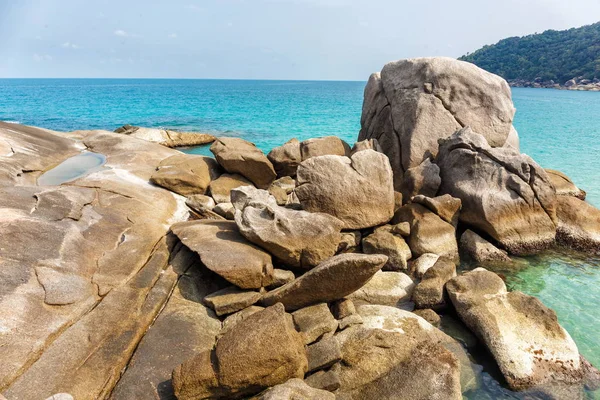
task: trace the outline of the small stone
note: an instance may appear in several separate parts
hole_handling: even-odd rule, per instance
[[[288,270],[278,269],[273,269],[273,281],[268,287],[268,289],[274,289],[282,286],[294,280],[295,276],[293,272]]]
[[[334,337],[323,339],[307,347],[308,368],[308,372],[325,369],[340,361],[342,357],[340,346],[338,340]]]
[[[412,262],[410,269],[412,274],[418,279],[422,279],[422,278],[426,271],[430,268],[437,262],[440,257],[439,255],[431,253],[425,253]]]
[[[351,326],[356,325],[363,324],[363,320],[361,316],[357,314],[353,314],[346,317],[338,321],[340,331],[341,330],[343,330]]]
[[[434,326],[438,328],[440,327],[441,319],[439,315],[434,311],[430,309],[419,309],[412,312],[424,319],[428,322]]]
[[[407,222],[400,222],[400,223],[393,225],[391,231],[393,234],[397,234],[402,236],[405,237],[409,237],[410,235],[410,224]]]
[[[333,392],[337,390],[341,386],[339,372],[340,374],[340,364],[336,363],[328,370],[324,370],[318,371],[309,376],[305,378],[305,382],[310,386],[314,388],[328,391]]]
[[[218,316],[234,313],[250,306],[260,300],[261,296],[259,292],[247,290],[242,290],[235,286],[231,286],[208,295],[204,298],[204,302],[213,309]]]
[[[340,320],[348,316],[356,314],[356,310],[353,301],[350,299],[345,298],[334,302],[331,308],[332,312],[336,319]]]
[[[214,212],[228,220],[233,220],[235,215],[235,209],[232,203],[218,203],[213,209]]]
[[[357,152],[371,149],[379,152],[383,152],[381,147],[378,142],[377,139],[367,139],[369,140],[358,141],[360,142],[355,142],[355,143],[351,151],[351,155],[355,154]]]
[[[187,206],[194,210],[203,210],[205,209],[212,210],[216,204],[213,198],[209,196],[205,195],[198,194],[194,194],[187,197],[186,202]]]
[[[304,344],[309,344],[314,342],[328,332],[335,332],[338,326],[338,322],[331,313],[326,303],[323,303],[312,306],[303,308],[292,313],[292,316],[297,330],[301,332],[304,339]]]

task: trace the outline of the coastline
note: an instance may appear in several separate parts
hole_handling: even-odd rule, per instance
[[[510,87],[527,88],[538,88],[551,89],[575,91],[583,91],[600,92],[600,80],[596,79],[592,81],[574,78],[561,85],[552,81],[542,81],[540,80],[530,81],[518,79],[512,80],[507,80]]]

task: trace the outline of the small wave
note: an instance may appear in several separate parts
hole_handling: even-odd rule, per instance
[[[3,122],[11,124],[18,124],[22,123],[20,121],[12,120],[4,120],[6,121],[1,121]]]

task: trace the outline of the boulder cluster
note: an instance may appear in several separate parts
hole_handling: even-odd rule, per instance
[[[586,195],[561,172],[545,170],[519,150],[517,133],[511,125],[514,111],[507,82],[466,63],[443,58],[406,60],[388,64],[367,83],[359,141],[351,146],[335,136],[288,142],[266,154],[253,144],[240,138],[216,138],[210,148],[215,158],[185,154],[121,134],[95,131],[57,135],[33,128],[0,126],[0,131],[15,155],[0,170],[0,199],[5,210],[0,219],[0,244],[18,249],[0,264],[17,278],[2,283],[0,318],[0,355],[8,361],[0,377],[0,391],[11,400],[44,398],[54,393],[81,399],[107,398],[250,399],[279,400],[458,399],[481,384],[480,367],[473,362],[469,351],[491,355],[509,389],[549,398],[578,398],[585,388],[600,385],[600,373],[580,355],[578,348],[553,311],[533,297],[509,289],[492,268],[512,262],[510,256],[535,253],[556,244],[600,253],[600,211],[584,201]],[[105,169],[58,187],[36,186],[30,171],[40,171],[81,150],[81,146],[108,156]],[[33,246],[36,230],[50,237]],[[469,261],[478,267],[466,272],[461,260]],[[33,161],[25,156],[33,151],[45,155]],[[449,320],[458,328],[441,330]],[[29,311],[15,316],[10,307]]]

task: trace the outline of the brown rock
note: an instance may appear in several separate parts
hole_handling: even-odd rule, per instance
[[[586,196],[586,192],[583,190],[577,187],[567,175],[559,171],[550,169],[545,169],[546,172],[551,183],[554,187],[557,195],[561,195],[577,197],[581,200],[585,200]]]
[[[355,154],[357,152],[370,149],[379,152],[383,152],[383,151],[377,140],[378,139],[370,139],[361,141],[355,143],[351,150],[351,155]]]
[[[439,328],[441,323],[441,319],[439,315],[434,311],[430,309],[418,309],[413,311],[413,314],[414,313],[436,327]]]
[[[415,307],[423,309],[428,308],[439,310],[446,308],[447,304],[444,287],[446,283],[456,275],[456,268],[454,263],[440,258],[434,265],[425,272],[420,283],[415,287],[412,298],[415,304]]]
[[[342,353],[338,341],[335,337],[325,338],[307,347],[308,369],[309,372],[328,368],[342,359]]]
[[[409,301],[413,292],[415,285],[411,278],[404,273],[392,271],[378,271],[371,280],[367,282],[364,286],[348,296],[351,299],[357,304],[372,304],[396,306]]]
[[[557,216],[558,220],[557,231],[557,241],[561,244],[583,251],[595,254],[600,254],[600,211],[590,204],[575,197],[567,196],[557,196]]]
[[[461,251],[474,261],[479,263],[490,262],[510,262],[511,260],[505,251],[499,249],[489,242],[471,230],[467,230],[461,235],[460,244]]]
[[[300,149],[300,143],[295,137],[281,146],[273,148],[267,156],[273,165],[278,177],[282,177],[287,176],[294,177],[298,166],[302,160]]]
[[[196,146],[211,143],[215,140],[214,136],[206,133],[190,132],[182,132],[152,128],[146,128],[127,125],[116,129],[115,133],[123,134],[140,139],[160,144],[161,145],[172,148],[177,147]]]
[[[443,220],[451,224],[455,227],[458,225],[459,213],[462,205],[461,200],[446,194],[441,196],[431,198],[425,196],[419,195],[412,198],[413,203],[421,204],[439,216]]]
[[[259,396],[258,396],[250,400],[335,400],[335,395],[327,391],[314,388],[306,384],[303,380],[294,378],[289,380],[285,383],[274,386]]]
[[[331,313],[326,303],[321,303],[319,304],[303,308],[294,312],[292,315],[297,330],[300,331],[304,339],[304,344],[309,344],[314,342],[324,335],[334,333],[338,327],[338,323]]]
[[[410,270],[414,277],[420,280],[428,269],[432,267],[436,263],[440,257],[439,255],[430,253],[425,253],[419,257],[415,260],[411,262]]]
[[[260,300],[261,296],[259,292],[247,290],[242,290],[233,285],[208,295],[203,299],[205,303],[213,309],[218,316],[235,313],[248,307]]]
[[[328,370],[321,370],[316,372],[305,378],[305,382],[310,386],[314,388],[320,389],[332,392],[336,391],[340,386],[340,377],[339,379],[340,364],[338,363]]]
[[[353,300],[346,298],[333,302],[331,306],[332,312],[336,319],[340,320],[348,316],[356,314],[356,310],[354,305]]]
[[[427,158],[418,166],[407,169],[404,175],[400,188],[405,202],[410,202],[413,197],[419,195],[423,195],[429,197],[435,197],[441,183],[441,179],[439,174],[440,170],[436,164],[433,164],[429,158]]]
[[[229,174],[222,174],[220,177],[214,180],[210,183],[209,190],[211,195],[217,204],[220,203],[231,203],[230,194],[231,190],[239,187],[246,186],[252,186],[252,183],[240,175],[236,174],[231,175]]]
[[[335,136],[326,136],[328,137],[314,138],[306,140],[300,143],[300,150],[303,161],[313,157],[327,155],[350,156],[350,149],[349,145],[339,138]]]
[[[412,256],[411,250],[404,240],[400,235],[396,235],[391,232],[392,227],[388,225],[377,229],[373,233],[362,240],[362,249],[365,254],[383,254],[388,256],[388,261],[384,267],[385,270],[398,271],[407,269],[407,262]]]
[[[220,174],[220,168],[215,160],[209,157],[185,154],[178,154],[161,161],[156,172],[151,176],[150,181],[155,184],[163,187],[176,193],[186,196],[197,194],[201,195],[205,194],[211,181],[218,178]]]

